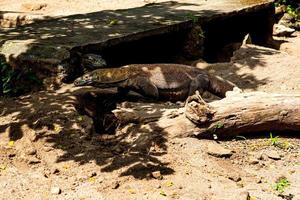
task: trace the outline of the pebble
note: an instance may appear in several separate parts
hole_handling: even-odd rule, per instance
[[[231,174],[233,175],[229,175],[228,178],[233,181],[236,182],[237,182],[241,181],[241,177],[239,175]]]
[[[268,151],[267,154],[268,157],[274,160],[280,160],[281,158],[277,151],[271,150],[273,151]]]
[[[261,153],[257,155],[257,159],[260,160],[265,161],[269,158],[268,157],[265,153]]]
[[[233,152],[231,150],[227,149],[226,149],[219,144],[217,143],[211,143],[208,145],[207,152],[208,154],[215,157],[229,157],[233,155]]]
[[[258,184],[262,183],[262,179],[264,178],[260,177],[256,180],[257,185]]]
[[[112,185],[112,189],[116,189],[120,186],[120,182],[119,181],[115,181]]]
[[[274,24],[274,28],[273,35],[278,36],[290,37],[295,31],[295,29],[287,27],[281,24]]]
[[[10,158],[12,158],[16,156],[16,153],[9,153],[8,156]]]
[[[259,160],[255,158],[254,159],[253,157],[249,159],[249,163],[254,165],[259,163]]]
[[[89,177],[91,177],[89,178],[97,176],[97,173],[96,172],[93,172],[89,173]]]
[[[46,152],[52,151],[53,149],[53,147],[46,146],[42,148],[44,149],[43,150]]]
[[[53,168],[51,172],[53,174],[59,174],[60,172],[61,171],[57,168]]]
[[[29,161],[26,163],[31,164],[37,164],[41,162],[38,158],[34,157],[31,158],[27,160]]]
[[[35,155],[37,152],[37,150],[33,148],[29,148],[31,149],[26,150],[26,154],[29,155]]]
[[[161,180],[163,178],[160,171],[155,171],[151,173],[154,178],[156,179],[160,179]]]
[[[243,191],[245,192],[241,192],[238,196],[237,195],[238,199],[243,200],[250,200],[251,199],[250,195],[248,191]]]
[[[52,193],[50,194],[53,194],[57,195],[61,193],[61,189],[58,187],[52,187],[50,192]]]
[[[50,170],[45,169],[43,173],[43,174],[45,178],[49,178],[50,176]]]

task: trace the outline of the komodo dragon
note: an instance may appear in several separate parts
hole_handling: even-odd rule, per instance
[[[78,78],[74,82],[74,86],[92,86],[102,88],[118,87],[119,90],[127,92],[131,90],[143,95],[143,96],[161,100],[177,101],[186,100],[187,97],[194,94],[197,89],[200,93],[207,91],[219,97],[225,97],[225,92],[232,90],[235,85],[219,77],[208,74],[206,71],[190,66],[178,64],[133,64],[117,68],[112,68],[98,69],[88,73]]]

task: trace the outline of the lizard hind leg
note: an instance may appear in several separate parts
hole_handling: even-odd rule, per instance
[[[189,96],[194,95],[196,91],[200,91],[199,92],[201,96],[207,89],[209,85],[209,80],[207,76],[203,74],[199,74],[196,78],[192,79],[190,85],[189,90],[189,94],[188,94]]]

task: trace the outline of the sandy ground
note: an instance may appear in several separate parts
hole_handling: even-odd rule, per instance
[[[92,128],[92,122],[89,117],[78,114],[74,106],[76,102],[75,95],[86,92],[92,89],[82,88],[75,88],[71,85],[66,85],[57,91],[43,91],[16,98],[1,98],[0,106],[0,199],[7,199],[184,199],[205,199],[226,200],[237,199],[246,200],[249,193],[252,200],[300,199],[300,138],[289,134],[282,135],[276,140],[280,145],[271,145],[269,132],[259,136],[247,136],[219,142],[189,138],[173,138],[166,135],[158,135],[145,146],[137,150],[133,145],[139,143],[140,133],[117,138],[108,135],[102,136],[95,134],[91,136]],[[246,91],[259,91],[293,93],[300,92],[300,53],[299,49],[300,41],[300,33],[291,38],[276,38],[283,42],[280,51],[251,45],[245,46],[236,52],[230,63],[206,64],[200,63],[197,65],[230,80]],[[219,145],[233,151],[233,155],[229,158],[218,158],[207,154],[208,145]],[[284,177],[290,182],[281,195],[274,189],[276,182],[280,177]],[[162,176],[156,176],[154,172],[159,172]]]

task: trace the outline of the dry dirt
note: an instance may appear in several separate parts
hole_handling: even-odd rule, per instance
[[[136,133],[124,136],[120,132],[118,136],[92,134],[92,122],[89,117],[78,114],[74,106],[76,102],[75,96],[94,89],[89,88],[75,88],[71,85],[64,85],[61,89],[54,91],[43,91],[16,98],[2,98],[0,102],[0,199],[160,199],[203,199],[228,200],[237,199],[246,200],[248,192],[252,200],[300,199],[300,142],[299,137],[286,133],[273,141],[275,145],[271,144],[269,131],[259,136],[251,135],[235,138],[225,141],[200,140],[193,138],[175,138],[167,135],[158,135],[150,130],[145,131],[150,139],[143,141],[142,133]],[[259,91],[291,93],[300,91],[300,53],[299,49],[300,41],[300,34],[296,33],[293,38],[276,38],[283,41],[280,51],[251,45],[244,46],[236,52],[230,63],[208,64],[199,63],[198,67],[205,68],[230,80],[246,91]],[[219,145],[233,151],[233,155],[228,158],[219,158],[209,155],[207,149],[209,145]],[[285,177],[290,182],[281,195],[274,189],[275,183],[280,177]]]

